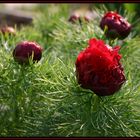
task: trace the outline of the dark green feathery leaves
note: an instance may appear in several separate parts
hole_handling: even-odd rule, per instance
[[[77,136],[80,137],[129,137],[140,136],[140,113],[139,109],[140,105],[139,98],[140,100],[140,84],[139,80],[140,76],[140,39],[133,30],[130,35],[123,41],[118,40],[112,41],[112,46],[120,45],[121,47],[120,53],[122,56],[121,64],[122,62],[127,80],[120,90],[112,96],[104,97],[99,97],[89,90],[82,89],[77,83],[75,71],[75,61],[78,53],[88,46],[88,39],[95,37],[99,39],[104,39],[106,43],[110,42],[104,35],[103,31],[99,27],[99,21],[104,12],[100,9],[95,9],[99,16],[97,19],[88,23],[78,24],[72,24],[68,22],[70,7],[68,4],[49,4],[37,9],[39,13],[35,19],[32,27],[22,27],[17,33],[16,37],[8,37],[0,36],[0,85],[0,136],[4,137],[8,137],[12,136],[17,137],[24,136],[28,137],[32,136],[47,137],[60,137],[58,136],[71,137]],[[41,61],[26,67],[18,65],[13,59],[12,52],[17,43],[23,40],[30,40],[38,42],[44,49]],[[126,17],[131,21],[129,17],[129,13],[126,13]]]

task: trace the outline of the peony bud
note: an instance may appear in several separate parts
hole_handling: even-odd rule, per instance
[[[68,21],[74,23],[76,23],[78,20],[81,24],[82,21],[87,22],[89,22],[93,20],[95,15],[94,16],[93,12],[89,11],[81,10],[78,11],[78,10],[74,12],[73,12],[70,17]]]
[[[123,69],[120,63],[121,55],[118,54],[119,48],[120,50],[119,46],[117,46],[113,48],[107,45],[101,40],[94,39],[90,39],[89,42],[89,46],[83,51],[78,55],[76,62],[76,74],[78,82],[81,86],[81,87],[92,90],[94,93],[100,96],[105,96],[114,94],[114,93],[120,89],[122,85],[125,81],[125,77],[124,74]]]
[[[131,26],[129,22],[120,15],[114,12],[110,11],[111,12],[106,13],[102,19],[100,23],[100,26],[102,30],[106,30],[105,32],[106,36],[111,38],[113,39],[117,38],[122,39],[126,38],[129,34],[131,30]],[[107,29],[104,28],[107,27]]]
[[[7,34],[14,35],[16,34],[16,32],[14,28],[9,26],[5,26],[7,27],[2,27],[0,30],[3,34]]]
[[[80,15],[76,13],[73,13],[70,17],[68,21],[72,23],[76,23],[76,22],[81,20],[80,17]]]
[[[15,60],[21,64],[29,64],[29,58],[32,57],[33,57],[32,59],[34,63],[36,61],[37,62],[41,59],[42,55],[42,49],[37,43],[33,42],[24,41],[24,42],[19,43],[16,47],[13,52],[13,56]]]

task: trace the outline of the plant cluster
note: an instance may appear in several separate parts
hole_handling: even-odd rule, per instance
[[[109,31],[106,27],[102,30],[99,25],[102,18],[108,10],[96,9],[97,15],[96,20],[71,23],[68,21],[69,17],[70,6],[67,4],[58,5],[48,4],[38,8],[38,13],[34,21],[32,26],[23,27],[17,31],[15,35],[3,34],[1,31],[0,38],[0,113],[0,136],[3,137],[53,137],[61,136],[66,137],[129,137],[140,136],[140,121],[139,117],[140,113],[139,109],[140,87],[139,76],[140,78],[140,38],[135,32],[133,27],[128,36],[122,40],[117,38],[112,39],[105,35]],[[90,53],[95,50],[97,54],[101,54],[104,59],[95,61],[103,65],[107,55],[106,65],[101,67],[101,71],[105,68],[109,73],[110,62],[112,62],[113,73],[117,74],[116,78],[111,78],[115,84],[119,83],[116,94],[108,96],[99,96],[95,94],[97,90],[93,90],[82,88],[78,81],[76,74],[77,70],[76,69],[75,63],[81,51],[87,50],[88,42],[91,38],[92,42],[88,49]],[[28,65],[19,65],[13,57],[13,52],[18,43],[22,41],[19,48],[27,48],[22,44],[26,43],[27,47],[31,43],[33,47],[32,41],[36,42],[42,46],[41,57],[36,61],[32,61],[34,57],[30,57]],[[127,13],[122,16],[127,17],[128,21],[133,21],[131,16]],[[108,46],[120,46],[120,55],[116,49]],[[96,77],[101,78],[97,72],[93,78],[87,81],[91,81]],[[85,62],[86,70],[93,69]],[[97,59],[97,57],[91,55],[91,58]],[[86,62],[91,62],[86,57]],[[95,69],[91,72],[94,76]],[[104,85],[105,79],[101,79]],[[102,40],[105,42],[98,42],[98,40]],[[26,40],[30,42],[22,43]],[[80,56],[80,60],[85,61]],[[102,54],[105,50],[106,55]],[[124,69],[120,68],[122,64]],[[96,64],[91,64],[95,67]],[[104,50],[97,50],[100,48]],[[97,64],[96,69],[99,68]],[[115,85],[109,81],[113,86]],[[24,56],[28,56],[26,53]]]

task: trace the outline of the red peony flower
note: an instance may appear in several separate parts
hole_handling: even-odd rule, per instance
[[[15,60],[21,64],[29,64],[29,58],[32,57],[33,54],[33,62],[37,61],[35,62],[37,62],[41,59],[42,55],[42,50],[41,46],[40,46],[36,43],[34,42],[24,41],[20,43],[19,43],[16,47],[13,52],[13,56]]]
[[[123,39],[127,37],[129,34],[131,30],[131,26],[129,22],[128,24],[128,21],[123,18],[122,16],[114,12],[110,11],[111,12],[106,13],[102,19],[100,23],[100,26],[102,30],[104,30],[106,25],[108,28],[106,32],[106,35],[109,37],[114,39],[117,38]]]
[[[116,46],[113,48],[107,45],[101,40],[94,39],[90,39],[89,42],[89,46],[83,51],[78,55],[76,62],[76,74],[78,82],[81,86],[81,87],[92,90],[96,94],[102,96],[112,95],[113,94],[120,89],[122,85],[125,81],[125,77],[124,74],[123,69],[120,63],[121,55],[118,54],[118,52],[120,48],[119,46]]]

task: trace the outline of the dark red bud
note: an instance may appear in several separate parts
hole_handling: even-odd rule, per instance
[[[106,13],[102,19],[100,23],[100,26],[102,30],[105,30],[105,27],[107,27],[107,29],[105,33],[107,37],[109,37],[113,39],[117,38],[122,39],[126,38],[129,34],[131,30],[131,26],[129,22],[120,15],[115,12],[111,11],[107,13]]]
[[[29,58],[33,56],[33,57],[32,59],[34,63],[36,61],[37,62],[41,59],[42,55],[42,50],[41,46],[34,42],[24,41],[20,43],[16,46],[16,47],[13,52],[13,56],[15,60],[21,64],[29,64]]]

